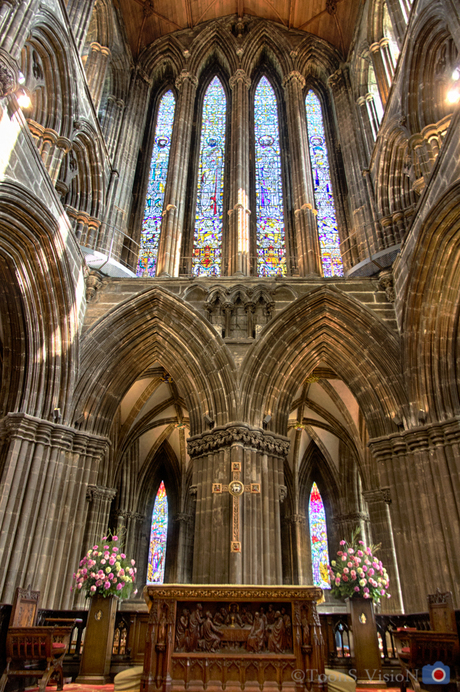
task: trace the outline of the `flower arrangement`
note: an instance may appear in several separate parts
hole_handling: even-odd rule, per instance
[[[105,597],[116,595],[122,599],[129,597],[134,584],[137,571],[134,560],[129,560],[118,545],[119,537],[110,533],[103,537],[101,543],[95,545],[88,551],[79,564],[79,569],[72,575],[75,582],[74,590],[85,590],[87,599],[95,594],[99,594]]]
[[[356,540],[361,530],[357,528],[352,532],[351,539],[349,543],[344,540],[340,541],[341,550],[337,551],[337,560],[332,560],[329,569],[329,573],[331,581],[331,593],[334,597],[343,598],[358,596],[367,599],[372,599],[375,603],[379,603],[381,599],[391,597],[387,590],[389,585],[389,577],[381,562],[374,555],[380,546],[365,547],[363,540]]]

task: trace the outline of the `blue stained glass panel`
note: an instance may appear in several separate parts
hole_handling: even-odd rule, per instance
[[[254,108],[256,196],[257,252],[257,275],[266,277],[286,274],[286,257],[283,200],[280,147],[278,117],[276,97],[273,89],[266,77],[262,77],[256,89]]]
[[[223,213],[224,156],[225,148],[226,98],[222,85],[218,77],[214,77],[206,92],[203,105],[196,206],[194,244],[192,263],[192,273],[197,276],[205,275],[212,276],[220,276],[221,268]]]
[[[313,576],[313,584],[322,588],[327,589],[331,588],[328,570],[329,559],[328,550],[326,521],[324,505],[316,483],[313,483],[310,496],[308,512],[309,516],[311,547],[311,553]]]
[[[308,134],[314,191],[315,204],[317,211],[317,222],[323,271],[324,277],[343,276],[343,267],[340,250],[340,242],[329,167],[327,147],[320,101],[313,91],[309,91],[306,98],[306,106]]]
[[[163,583],[164,579],[166,549],[168,520],[168,502],[164,482],[162,481],[159,487],[155,500],[152,516],[149,553],[147,575],[147,583]]]
[[[141,245],[137,270],[137,276],[155,276],[160,235],[166,182],[168,167],[175,108],[175,99],[171,90],[164,94],[161,100],[158,112],[154,143],[151,161],[148,186],[141,235]]]

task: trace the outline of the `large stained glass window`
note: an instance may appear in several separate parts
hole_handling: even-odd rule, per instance
[[[310,90],[306,98],[306,106],[308,133],[315,202],[317,213],[317,223],[323,271],[324,277],[343,276],[343,266],[339,247],[340,243],[329,167],[327,147],[320,101],[314,92]]]
[[[330,580],[328,572],[329,557],[328,552],[327,533],[325,511],[323,502],[316,483],[313,483],[310,496],[308,512],[309,516],[313,578],[313,584],[324,589],[330,589]]]
[[[223,208],[224,160],[225,147],[226,97],[221,83],[218,77],[214,77],[206,92],[203,104],[202,123],[199,162],[192,271],[194,275],[218,276],[221,272]]]
[[[152,520],[150,538],[150,543],[147,576],[147,583],[163,583],[164,579],[166,548],[168,520],[168,504],[165,486],[162,480],[157,493],[152,514]]]
[[[273,89],[266,77],[262,77],[255,92],[254,115],[255,141],[255,168],[257,243],[257,271],[259,276],[267,276],[284,275],[286,271],[286,256],[280,147],[278,118],[276,97]]]
[[[155,276],[156,268],[166,182],[175,109],[175,99],[172,91],[167,91],[162,98],[158,111],[153,150],[151,161],[144,216],[141,234],[141,245],[137,270],[137,276]]]

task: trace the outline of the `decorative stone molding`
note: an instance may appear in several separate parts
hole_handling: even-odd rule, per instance
[[[391,502],[391,491],[389,487],[385,487],[381,488],[377,488],[368,490],[363,492],[363,497],[368,504],[384,501],[385,503],[390,504]]]
[[[0,49],[0,99],[12,93],[18,89],[19,69],[14,60],[2,49]]]
[[[287,487],[284,485],[280,485],[279,488],[279,499],[280,503],[283,503],[287,496]]]
[[[196,458],[219,450],[225,447],[230,447],[234,445],[239,445],[274,456],[284,458],[287,456],[290,443],[288,439],[277,435],[264,433],[259,430],[248,428],[250,427],[239,423],[239,425],[230,425],[223,428],[216,429],[188,439],[188,453],[191,458]]]
[[[301,527],[306,527],[307,523],[306,516],[302,514],[293,514],[284,518],[285,522],[290,524],[293,525],[298,525]]]
[[[134,522],[141,524],[145,522],[146,516],[145,514],[138,513],[134,512],[136,513],[132,513],[131,518]]]
[[[247,586],[225,586],[177,585],[165,585],[148,585],[144,592],[145,598],[154,596],[154,602],[157,603],[159,599],[175,599],[179,600],[192,599],[196,601],[207,599],[223,599],[227,600],[240,599],[264,599],[270,602],[277,599],[297,599],[320,600],[323,591],[318,587],[285,586],[281,587]],[[151,611],[156,610],[152,607]]]
[[[334,526],[338,526],[345,522],[354,522],[369,521],[369,517],[366,513],[358,512],[353,513],[337,515],[333,517],[332,522]]]
[[[93,485],[88,485],[86,492],[86,498],[88,501],[101,500],[112,501],[115,497],[117,493],[117,489]]]
[[[460,444],[460,417],[456,417],[441,423],[433,423],[379,438],[372,439],[367,443],[378,463],[387,463],[393,458],[407,455],[417,451],[428,450],[447,446],[451,446]]]
[[[379,275],[378,288],[386,292],[387,299],[390,303],[394,303],[396,296],[394,286],[393,274],[391,270],[383,270]]]
[[[236,87],[238,83],[242,83],[248,90],[251,84],[251,80],[244,70],[238,69],[230,78],[229,83],[232,90]]]
[[[186,82],[189,82],[195,89],[198,85],[198,79],[195,75],[183,69],[179,76],[176,78],[175,83],[176,88],[180,91]]]
[[[190,525],[193,521],[193,515],[192,515],[185,513],[177,513],[174,517],[174,521],[178,523],[181,523],[185,525]]]
[[[97,291],[102,286],[103,282],[103,274],[96,270],[90,270],[87,276],[85,281],[86,285],[86,299],[87,303],[91,302],[95,299]]]
[[[122,509],[118,509],[114,512],[116,516],[125,520],[129,519],[132,515],[132,514],[130,511]]]
[[[285,90],[293,83],[297,83],[302,89],[304,88],[306,83],[305,79],[302,74],[298,70],[294,70],[287,75],[283,80],[282,85]]]

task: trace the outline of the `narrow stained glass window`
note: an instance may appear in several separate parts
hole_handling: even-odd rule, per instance
[[[343,276],[343,266],[339,247],[340,243],[338,231],[336,214],[332,190],[327,148],[320,101],[311,89],[306,96],[306,106],[308,133],[315,202],[317,213],[317,223],[323,271],[324,277]]]
[[[326,521],[324,505],[316,483],[313,483],[310,496],[308,512],[309,516],[311,547],[311,553],[313,576],[313,584],[322,588],[327,589],[331,588],[328,570],[329,559],[328,550]]]
[[[162,217],[165,190],[169,159],[175,107],[175,100],[172,91],[167,91],[162,98],[158,111],[153,150],[151,161],[145,208],[141,234],[141,245],[137,270],[137,276],[155,276]]]
[[[205,275],[212,276],[219,276],[221,271],[223,204],[224,162],[225,143],[226,97],[221,83],[218,77],[214,77],[206,92],[203,104],[202,124],[199,163],[193,257],[193,274],[197,276]]]
[[[286,274],[286,256],[280,147],[277,105],[274,91],[266,77],[262,77],[255,92],[254,115],[255,139],[256,207],[257,241],[257,271],[259,276],[273,276]]]
[[[164,579],[166,548],[168,520],[168,504],[165,486],[163,480],[159,487],[156,497],[153,510],[152,518],[147,576],[147,583],[163,583]]]

